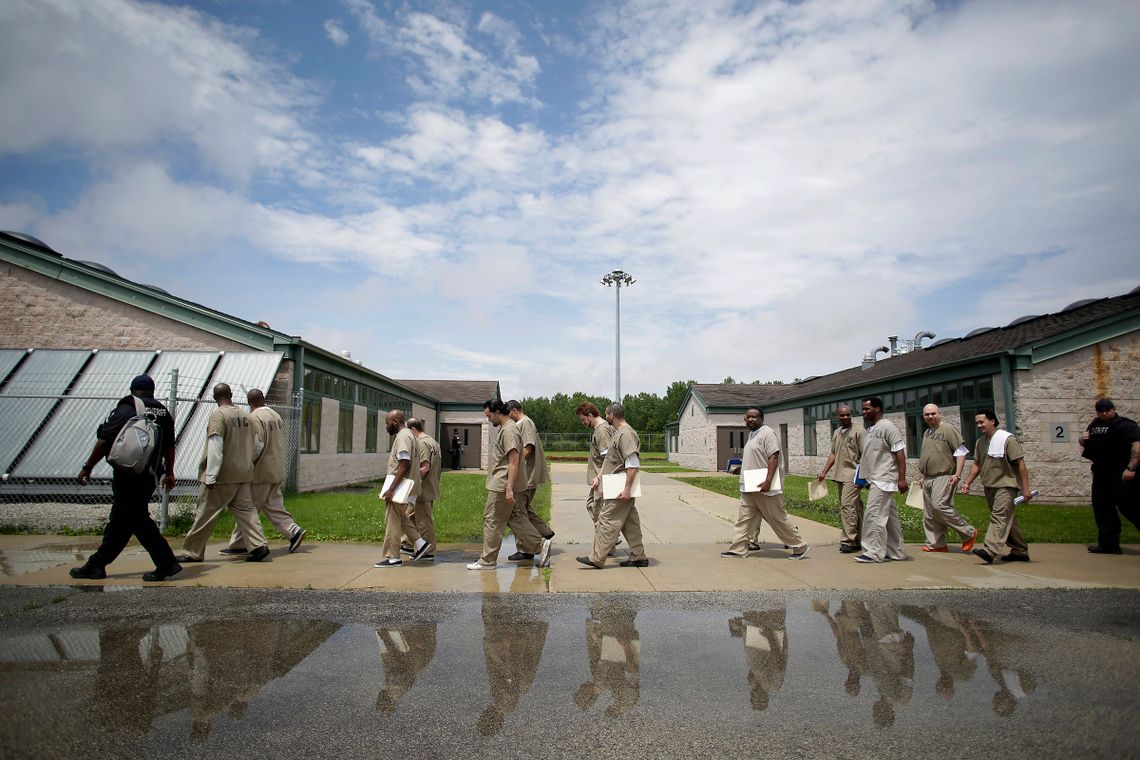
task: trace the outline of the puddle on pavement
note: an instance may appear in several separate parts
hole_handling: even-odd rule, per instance
[[[634,721],[646,713],[673,715],[678,722],[776,726],[815,717],[840,731],[845,726],[904,731],[919,717],[1001,731],[1002,720],[1044,720],[1068,698],[1024,652],[1025,637],[949,607],[898,606],[885,603],[800,599],[747,609],[678,611],[622,595],[588,595],[553,610],[516,595],[459,595],[423,609],[411,605],[397,617],[364,625],[315,620],[232,619],[190,623],[78,625],[23,633],[0,640],[0,698],[5,706],[7,747],[39,747],[47,755],[65,746],[142,741],[147,754],[171,743],[217,744],[216,749],[296,726],[309,733],[392,720],[446,723],[451,736],[476,738],[523,730],[532,721],[583,731],[601,721]]]
[[[100,541],[98,537],[77,539],[74,543],[52,543],[26,548],[0,550],[0,577],[13,577],[27,574],[64,564],[82,564],[86,559],[99,545]]]

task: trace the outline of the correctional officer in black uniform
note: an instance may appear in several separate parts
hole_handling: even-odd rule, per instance
[[[1120,554],[1121,521],[1118,512],[1140,529],[1140,484],[1135,473],[1140,463],[1140,427],[1132,420],[1118,415],[1111,399],[1100,399],[1095,403],[1096,417],[1079,440],[1083,457],[1092,461],[1092,502],[1094,517],[1098,530],[1098,544],[1088,547],[1088,552],[1096,554]]]
[[[84,565],[70,570],[71,578],[100,579],[107,577],[105,567],[116,559],[133,535],[137,536],[157,568],[143,575],[143,581],[164,581],[182,570],[167,542],[150,516],[148,504],[161,474],[167,491],[174,488],[175,428],[173,418],[164,405],[154,399],[155,382],[148,375],[139,375],[132,380],[130,387],[131,394],[121,399],[115,409],[97,431],[97,442],[78,476],[81,485],[87,484],[94,465],[108,454],[119,432],[136,414],[133,397],[138,397],[154,416],[162,434],[155,455],[143,474],[113,466],[112,492],[113,499],[108,522],[105,528],[101,545]]]

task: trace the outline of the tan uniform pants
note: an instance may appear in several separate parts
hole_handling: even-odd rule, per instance
[[[974,532],[973,526],[958,513],[954,506],[954,495],[955,489],[951,482],[951,475],[941,475],[930,477],[924,477],[922,487],[924,503],[924,531],[928,545],[937,548],[945,547],[947,527],[953,528],[965,539],[969,538]]]
[[[1028,547],[1020,531],[1016,516],[1013,500],[1018,495],[1018,489],[1011,487],[991,488],[986,486],[983,491],[990,510],[990,520],[986,531],[985,548],[995,559],[1010,553],[1023,555],[1028,553]]]
[[[607,557],[614,547],[619,533],[624,535],[630,552],[629,560],[640,560],[646,558],[644,548],[639,516],[634,499],[624,500],[603,500],[596,525],[591,560],[596,566],[603,566]]]
[[[199,507],[194,523],[183,544],[183,553],[198,560],[204,559],[205,549],[209,541],[213,526],[223,509],[229,508],[235,519],[236,527],[244,543],[251,551],[268,544],[261,523],[252,501],[249,483],[217,483],[211,489],[202,484],[199,494]]]
[[[436,534],[433,515],[433,501],[417,499],[412,509],[412,519],[420,535],[430,546],[427,553],[434,554],[436,547]]]
[[[796,550],[800,550],[806,545],[796,527],[792,524],[786,511],[782,494],[768,495],[757,492],[741,492],[738,516],[733,533],[733,539],[729,551],[745,556],[748,554],[748,544],[750,537],[755,535],[761,520],[767,520],[780,542]]]
[[[597,523],[602,501],[600,491],[596,491],[591,488],[588,492],[586,503],[586,509],[595,525]]]
[[[861,495],[861,489],[852,482],[848,481],[834,481],[837,487],[841,520],[841,528],[840,543],[853,547],[861,545],[860,539],[864,517],[864,507]]]
[[[288,540],[300,527],[289,512],[285,510],[281,483],[270,484],[266,483],[255,483],[250,485],[251,499],[257,512],[266,516],[277,531]],[[230,538],[229,549],[247,548],[239,530],[236,524]]]
[[[410,504],[386,501],[386,522],[383,549],[383,556],[387,559],[400,559],[400,552],[401,536],[406,535],[414,547],[421,536],[409,514],[410,510]]]
[[[862,537],[863,553],[881,562],[888,558],[895,560],[903,560],[907,558],[903,546],[903,535],[897,509],[894,491],[884,491],[872,484],[869,489],[864,518]]]
[[[516,493],[516,501],[514,509],[518,518],[524,518],[528,520],[540,538],[550,538],[555,534],[548,524],[533,511],[532,504],[537,488],[532,488]],[[532,553],[536,553],[540,547],[534,547],[533,551],[520,545],[520,550]]]
[[[542,539],[528,519],[507,501],[505,492],[488,491],[484,514],[483,549],[479,562],[486,565],[495,565],[497,561],[505,529],[509,526],[514,533],[520,551],[535,554],[541,547]]]

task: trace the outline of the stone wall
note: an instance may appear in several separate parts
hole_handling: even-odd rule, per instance
[[[386,470],[388,435],[381,427],[377,434],[377,453],[365,453],[367,413],[366,406],[353,405],[353,453],[337,453],[337,435],[339,420],[340,403],[337,399],[323,398],[321,406],[320,453],[301,453],[299,459],[298,491],[313,491],[326,490],[381,479]]]
[[[0,348],[93,348],[131,350],[251,350],[249,347],[182,323],[13,265],[0,265]]]
[[[732,426],[737,427],[742,425],[742,415],[734,414],[709,414],[691,395],[679,419],[679,438],[678,451],[669,457],[670,461],[674,461],[682,466],[697,469],[713,471],[717,469],[717,426]]]
[[[486,471],[491,443],[491,426],[482,411],[465,411],[461,412],[449,411],[442,411],[440,421],[440,425],[461,424],[479,424],[481,428],[481,453],[480,468]],[[441,445],[446,451],[446,445],[441,441]]]

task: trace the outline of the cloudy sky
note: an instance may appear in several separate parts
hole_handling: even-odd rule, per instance
[[[130,278],[351,355],[392,377],[499,379],[510,397],[579,390],[613,393],[614,293],[598,282],[603,273],[621,267],[638,279],[622,296],[623,392],[662,392],[671,380],[790,379],[848,368],[889,335],[911,336],[926,328],[946,338],[1028,314],[1057,311],[1076,299],[1122,294],[1140,284],[1140,6],[1134,2],[856,0],[791,2],[742,0],[422,2],[371,0],[203,0],[190,4],[100,0],[3,0],[0,20],[0,228],[33,234],[70,258],[99,261]]]

